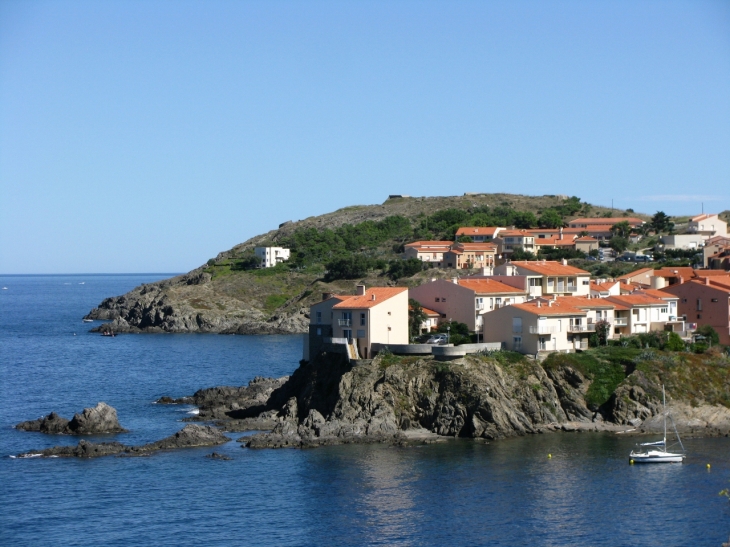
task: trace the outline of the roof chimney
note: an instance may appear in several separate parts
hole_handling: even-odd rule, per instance
[[[540,308],[541,306],[541,300],[539,299],[537,299],[537,307]]]
[[[358,284],[356,287],[356,292],[357,296],[361,296],[365,295],[366,289],[364,284]]]
[[[552,307],[552,305],[553,301],[551,300],[548,301],[548,306],[551,307]]]
[[[553,294],[553,301],[557,300],[558,295],[557,294]]]
[[[371,298],[372,301],[375,301],[376,300],[376,296],[375,293],[372,293]]]
[[[562,259],[562,265],[567,266],[567,259],[563,258],[565,259]],[[561,238],[562,240],[562,237]]]
[[[559,239],[562,240],[563,240],[563,227],[561,226],[559,230]]]
[[[710,279],[709,277],[705,277],[704,279],[705,283],[705,285],[710,285]]]
[[[452,281],[454,284],[458,284],[458,278],[456,277],[452,277]]]

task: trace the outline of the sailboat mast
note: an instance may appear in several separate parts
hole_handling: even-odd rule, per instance
[[[663,407],[664,429],[664,439],[665,451],[666,449],[666,401],[665,388],[663,383],[662,387],[663,393]]]

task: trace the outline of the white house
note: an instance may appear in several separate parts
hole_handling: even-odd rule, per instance
[[[256,256],[261,260],[261,267],[266,268],[275,266],[280,263],[287,261],[290,257],[290,250],[285,248],[277,247],[255,247],[254,251]]]

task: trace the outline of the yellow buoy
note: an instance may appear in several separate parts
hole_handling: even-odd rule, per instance
[[[548,459],[552,458],[552,455],[550,454],[548,454]]]
[[[707,465],[706,463],[706,468],[709,470],[711,467],[712,466],[708,463]]]
[[[633,459],[630,459],[630,464],[633,465],[635,463]]]

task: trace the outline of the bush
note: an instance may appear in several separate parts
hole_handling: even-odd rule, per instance
[[[685,349],[685,345],[683,341],[679,335],[674,332],[670,332],[668,338],[667,343],[665,349],[669,351],[682,351]]]
[[[325,276],[325,280],[330,281],[341,279],[353,279],[365,276],[374,264],[373,260],[361,254],[356,254],[348,257],[336,259],[326,264],[327,272]]]
[[[710,341],[714,345],[719,344],[719,336],[716,330],[712,326],[708,325],[703,325],[696,328],[695,334],[702,335],[705,339]]]
[[[410,277],[423,270],[424,267],[423,262],[415,258],[409,258],[405,260],[395,260],[391,262],[388,270],[388,274],[392,279],[397,280],[403,277]]]

